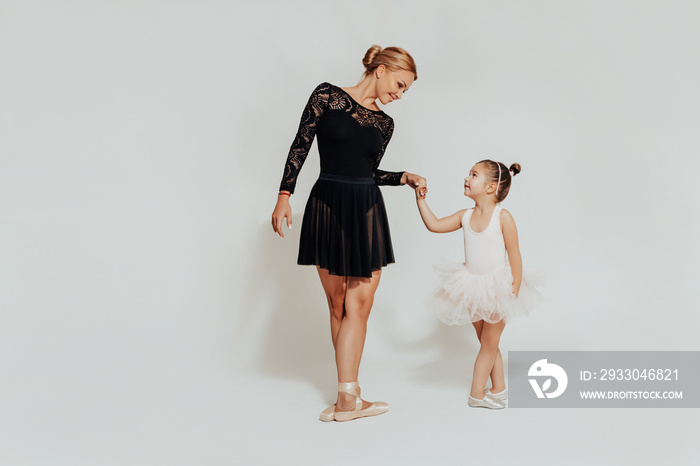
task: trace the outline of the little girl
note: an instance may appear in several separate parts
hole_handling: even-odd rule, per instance
[[[421,217],[430,232],[445,233],[463,228],[465,245],[465,262],[437,267],[442,280],[433,297],[435,302],[433,311],[439,319],[449,325],[464,325],[471,322],[482,346],[476,358],[468,406],[495,409],[504,409],[507,397],[501,353],[498,347],[500,337],[506,322],[514,316],[526,314],[540,295],[529,280],[522,278],[522,264],[515,222],[510,213],[499,205],[506,197],[509,191],[512,177],[520,172],[521,166],[515,162],[509,169],[502,163],[484,159],[473,167],[464,183],[464,194],[476,202],[473,208],[461,210],[449,216],[438,219],[429,208],[425,199],[427,190],[423,182],[416,189],[416,200]],[[491,390],[485,388],[490,375],[492,383]]]

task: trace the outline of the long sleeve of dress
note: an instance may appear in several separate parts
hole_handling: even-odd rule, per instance
[[[280,187],[280,191],[284,190],[293,193],[297,180],[298,174],[309,152],[316,134],[318,123],[328,105],[330,89],[330,84],[324,83],[316,87],[311,95],[303,112],[298,130],[295,138],[292,144],[287,158]]]
[[[396,186],[401,185],[401,179],[404,172],[393,172],[380,170],[378,167],[381,160],[385,152],[387,146],[393,134],[394,128],[393,120],[392,119],[383,136],[384,140],[382,147],[374,163],[373,170],[373,177],[377,185],[389,185]]]

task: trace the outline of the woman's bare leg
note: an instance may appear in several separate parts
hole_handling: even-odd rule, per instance
[[[470,395],[474,398],[479,399],[484,399],[484,390],[486,383],[493,368],[499,351],[498,346],[505,323],[501,321],[497,323],[491,324],[484,321],[480,340],[481,344],[481,348],[477,356],[475,363]],[[500,390],[494,389],[496,393]]]
[[[330,312],[330,319],[331,335],[334,348],[337,348],[337,338],[341,323],[345,314],[345,295],[347,287],[347,277],[331,275],[327,270],[317,267],[318,273],[324,290],[326,295]]]
[[[326,270],[319,268],[319,275],[327,297],[331,314],[331,333],[336,353],[336,363],[339,382],[353,382],[358,380],[359,367],[365,342],[367,323],[373,303],[374,297],[381,275],[381,271],[374,271],[371,278],[351,277],[341,277],[330,275]],[[346,393],[338,393],[337,410],[355,410],[355,397]],[[363,409],[368,407],[371,403],[363,402]]]
[[[375,293],[379,283],[381,271],[375,271],[370,278],[348,277],[344,306],[345,312],[339,331],[336,352],[336,361],[338,369],[338,382],[350,382],[358,380],[358,373],[365,340],[367,324],[373,303]]]
[[[497,354],[497,356],[490,374],[492,384],[491,393],[499,393],[506,389],[505,383],[503,363],[502,356],[499,348]],[[484,321],[480,320],[472,323],[476,331],[479,342],[481,342],[481,337]]]

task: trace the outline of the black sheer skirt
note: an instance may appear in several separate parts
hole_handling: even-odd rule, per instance
[[[305,209],[301,231],[298,265],[316,265],[329,271],[331,275],[361,277],[371,277],[372,272],[394,262],[394,258],[385,206],[381,192],[372,177],[349,177],[322,173],[312,189]]]

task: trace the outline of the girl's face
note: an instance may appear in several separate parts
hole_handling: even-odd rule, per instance
[[[399,100],[412,84],[414,80],[414,74],[406,70],[400,69],[396,71],[390,71],[381,65],[373,72],[376,82],[376,89],[378,97],[382,104],[385,105],[395,100]]]
[[[473,198],[492,193],[488,185],[493,182],[488,179],[485,174],[485,166],[482,164],[477,164],[470,170],[469,174],[465,179],[464,186],[465,190],[464,193],[466,197]]]

